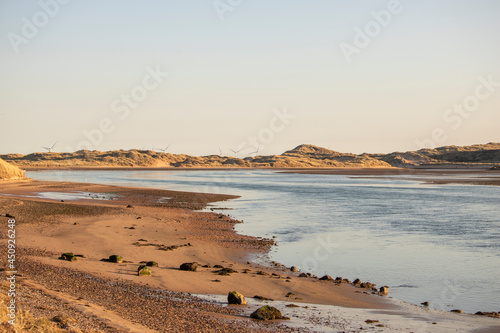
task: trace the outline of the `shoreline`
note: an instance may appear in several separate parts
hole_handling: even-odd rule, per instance
[[[273,170],[294,173],[345,174],[359,174],[357,173],[368,174],[391,173],[398,174],[439,173],[443,172],[463,174],[488,171],[495,172],[499,172],[499,169],[491,170],[491,164],[481,165],[469,165],[471,166],[457,165],[442,165],[431,165],[412,167],[367,167],[365,166],[355,167],[266,167],[172,167],[122,166],[27,166],[20,165],[18,167],[26,171],[55,171],[62,170],[85,171],[129,171],[202,171],[206,170],[213,171],[228,171],[251,170]]]
[[[22,212],[17,212],[14,208],[12,216],[22,214],[19,227],[24,234],[24,241],[50,252],[79,252],[74,247],[81,246],[87,257],[92,259],[97,266],[109,267],[99,261],[105,255],[100,253],[98,240],[89,246],[89,238],[103,240],[113,236],[113,246],[108,244],[105,248],[120,248],[133,263],[125,263],[121,273],[131,272],[131,267],[139,263],[141,258],[148,257],[160,263],[167,261],[164,265],[173,275],[180,274],[179,265],[192,259],[197,259],[200,265],[210,264],[212,266],[226,262],[240,272],[247,268],[253,272],[264,271],[263,275],[253,276],[260,279],[269,278],[275,279],[272,284],[273,288],[280,287],[284,294],[273,298],[285,300],[286,290],[297,284],[306,290],[315,289],[309,285],[317,280],[312,278],[298,279],[299,272],[293,273],[286,267],[281,266],[269,267],[248,262],[254,255],[265,255],[273,244],[273,240],[237,234],[233,227],[238,222],[223,214],[191,210],[218,199],[226,200],[237,196],[216,195],[193,193],[191,200],[204,200],[203,204],[195,203],[186,204],[189,192],[181,192],[87,184],[47,182],[32,181],[30,185],[24,184],[21,189],[6,189],[1,192],[19,196],[4,196],[3,200],[29,202],[34,203],[41,216],[43,210],[55,211],[54,205],[64,206],[72,212],[77,206],[86,216],[85,207],[92,209],[98,207],[104,210],[97,215],[83,217],[72,214],[49,224],[42,222],[38,227],[32,224],[24,224]],[[125,197],[115,200],[87,200],[58,202],[54,200],[41,198],[28,198],[20,196],[47,188],[51,191],[65,191],[70,185],[71,191],[86,190],[97,193],[112,191]],[[211,273],[214,268],[199,268],[200,272],[209,282],[203,281],[187,284],[177,284],[170,281],[159,281],[170,290],[197,293],[204,293],[198,285],[203,285],[208,291],[228,289],[219,287],[219,283],[211,283],[211,279],[217,279],[220,275]],[[350,300],[342,293],[340,299],[323,298],[305,293],[301,298],[316,302],[325,303],[337,301],[339,305],[348,306],[367,307],[376,305],[378,301],[366,301],[359,297],[354,297],[357,301]],[[167,196],[174,197],[178,192],[182,201],[174,201],[170,203],[153,204],[157,199]],[[241,275],[236,280],[236,274],[224,277],[232,283],[252,274]],[[131,274],[119,277],[135,281],[140,279]],[[67,265],[66,261],[53,261],[53,265]],[[178,246],[170,251],[162,248],[171,246]],[[286,282],[286,275],[297,281]],[[79,265],[89,265],[90,260],[86,260]],[[324,288],[332,287],[322,283],[317,283]],[[143,199],[147,192],[151,197],[147,200]],[[269,285],[268,292],[276,294]],[[176,254],[167,258],[162,256]],[[76,229],[79,235],[73,235]],[[282,276],[273,276],[272,272]],[[134,207],[126,208],[130,204]]]
[[[447,185],[470,185],[474,186],[478,185],[483,186],[500,186],[500,176],[496,176],[494,177],[476,177],[465,179],[442,179],[418,178],[405,177],[403,178],[396,178],[399,180],[403,180],[424,183],[422,184]],[[371,179],[375,178],[380,179],[395,179],[389,176],[374,177],[366,176],[360,176],[358,177],[350,177],[352,178],[367,179]]]
[[[460,169],[452,168],[454,169],[438,168],[339,168],[335,169],[302,169],[288,170],[283,173],[311,174],[332,175],[370,175],[374,176],[395,175],[427,175],[454,174],[458,175],[465,174],[475,174],[480,173],[500,175],[500,170],[492,170],[488,168],[464,168]]]
[[[428,184],[444,185],[448,184],[465,185],[479,185],[500,186],[500,170],[478,169],[396,169],[357,169],[343,170],[339,169],[335,170],[306,170],[288,171],[283,173],[309,174],[330,175],[342,175],[353,176],[350,178],[369,179],[373,178],[378,179],[392,179],[413,181]],[[480,177],[462,178],[458,179],[448,178],[437,179],[425,178],[426,175],[441,176],[470,175],[484,174]],[[390,176],[406,176],[395,178]],[[410,176],[421,176],[417,178],[413,178]]]
[[[211,202],[222,202],[238,196],[206,194],[76,183],[30,181],[3,183],[2,193],[10,192],[13,196],[0,196],[0,210],[9,209],[19,216],[20,248],[34,248],[52,253],[53,256],[30,256],[29,261],[59,269],[75,269],[108,279],[132,283],[145,283],[161,290],[209,295],[213,294],[224,295],[231,290],[237,290],[247,297],[258,295],[278,301],[291,301],[298,304],[325,304],[347,308],[397,312],[402,307],[384,297],[371,294],[371,290],[358,288],[345,284],[338,285],[330,281],[319,281],[313,278],[300,278],[286,267],[268,267],[247,262],[251,255],[268,253],[273,241],[237,234],[233,227],[238,222],[222,214],[195,211]],[[59,202],[55,200],[24,197],[35,192],[74,191],[79,190],[95,193],[113,193],[119,196],[112,200],[99,200],[95,199]],[[153,260],[159,262],[160,268],[153,268],[153,277],[139,277],[134,273],[141,260]],[[53,254],[71,251],[84,254],[87,258],[73,262],[58,260]],[[99,261],[110,254],[121,254],[128,262],[116,265]],[[197,272],[185,272],[177,269],[182,262],[196,261],[200,264]],[[213,266],[218,264],[238,272],[227,276],[215,274]],[[34,213],[17,208],[20,204],[38,210]],[[170,198],[170,202],[158,204],[158,198]],[[177,246],[171,250],[161,250],[162,246]],[[294,297],[285,297],[288,292],[294,292]],[[486,318],[474,316],[473,321]],[[200,267],[207,264],[213,267]]]

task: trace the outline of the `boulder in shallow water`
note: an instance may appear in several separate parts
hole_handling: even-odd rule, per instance
[[[388,295],[388,288],[387,286],[383,286],[381,287],[380,287],[379,291],[379,295]],[[428,302],[426,302],[427,304],[428,307]]]
[[[244,296],[236,291],[232,291],[228,293],[228,304],[246,305],[247,303]]]
[[[476,315],[491,317],[496,318],[500,318],[500,312],[485,312],[479,311],[474,314]]]
[[[289,319],[285,317],[284,317],[279,310],[273,307],[269,306],[266,305],[261,307],[251,314],[250,317],[254,319],[264,320],[285,319]]]
[[[332,277],[328,275],[324,275],[324,276],[319,279],[319,280],[324,281],[329,281],[334,279]]]
[[[363,282],[365,283],[361,283],[360,286],[361,288],[370,289],[374,287],[374,285],[372,283],[368,282]]]
[[[297,272],[298,271],[296,266],[291,266],[290,269],[291,272]]]
[[[302,278],[306,278],[309,276],[305,273],[302,273],[298,276]]]

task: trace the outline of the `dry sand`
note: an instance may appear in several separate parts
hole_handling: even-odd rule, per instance
[[[273,241],[235,234],[233,226],[238,222],[225,215],[193,210],[212,202],[231,199],[235,196],[203,194],[85,184],[27,181],[0,183],[0,214],[10,213],[16,217],[19,264],[18,269],[22,277],[21,305],[37,314],[52,317],[56,312],[69,311],[74,317],[93,318],[81,321],[82,328],[91,327],[111,331],[176,331],[180,332],[237,331],[307,331],[306,327],[320,331],[357,331],[361,326],[378,331],[404,330],[442,332],[465,329],[471,331],[500,325],[498,319],[467,315],[452,314],[410,306],[373,294],[371,290],[309,278],[300,278],[286,267],[271,264],[264,266],[251,263],[252,259],[266,254]],[[249,311],[257,306],[254,300],[248,307],[225,307],[204,302],[185,293],[225,296],[230,290],[236,290],[248,297],[258,295],[275,300],[274,304],[282,309],[285,315],[298,316],[289,321],[262,324],[248,319]],[[69,192],[83,191],[90,199],[61,201],[37,197],[40,192]],[[137,268],[142,261],[156,261],[160,267],[153,267],[151,277],[137,276]],[[74,262],[57,260],[62,252],[71,252],[85,256]],[[196,272],[179,270],[179,265],[186,262],[197,262],[199,266]],[[217,275],[215,264],[238,271],[229,275]],[[100,260],[116,254],[124,257],[125,262],[117,264]],[[384,320],[384,327],[364,324],[365,319]],[[48,311],[41,311],[36,303],[51,299]],[[282,302],[293,302],[306,312],[297,312]],[[104,194],[113,195],[113,200],[102,200]]]
[[[16,166],[10,164],[1,159],[0,160],[0,182],[1,180],[10,179],[15,179],[24,178],[24,171],[23,171]]]

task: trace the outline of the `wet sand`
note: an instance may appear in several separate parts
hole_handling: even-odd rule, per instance
[[[421,169],[397,168],[343,168],[341,169],[317,170],[301,170],[281,171],[286,173],[309,174],[334,175],[344,175],[353,176],[353,178],[379,178],[393,179],[393,176],[409,176],[407,177],[398,177],[397,180],[407,180],[427,183],[432,184],[452,184],[475,185],[483,185],[500,186],[500,171],[481,168],[473,169]],[[444,177],[448,176],[453,178],[425,178],[426,175]],[[469,177],[472,175],[483,175],[479,177]],[[419,176],[418,178],[410,176]]]
[[[372,311],[414,313],[387,297],[378,296],[373,290],[311,278],[302,278],[279,264],[257,265],[251,261],[257,257],[265,258],[273,244],[272,240],[236,234],[233,227],[238,222],[225,215],[196,210],[210,203],[223,207],[225,201],[236,196],[193,193],[87,184],[28,181],[0,183],[0,215],[10,214],[16,217],[19,264],[17,269],[22,277],[20,302],[22,307],[40,315],[51,317],[58,312],[70,311],[76,316],[95,319],[80,322],[86,327],[100,328],[107,327],[104,331],[176,331],[180,332],[273,331],[305,331],[305,325],[295,323],[294,328],[282,326],[288,322],[261,323],[248,319],[248,307],[222,307],[216,304],[210,304],[184,293],[225,295],[234,289],[247,297],[260,296],[282,302],[292,302],[302,307],[316,305],[341,307],[345,318],[343,328],[349,320],[356,326],[359,315],[367,316]],[[68,192],[79,191],[95,194],[84,200],[55,200],[37,197],[39,192]],[[453,314],[455,320],[449,323],[464,321],[474,330],[500,325],[496,319],[473,316],[469,318]],[[156,261],[160,267],[152,267],[152,277],[137,276],[137,269],[142,261]],[[57,259],[62,252],[71,252],[85,256],[74,263]],[[184,262],[197,262],[199,266],[196,272],[178,270]],[[122,255],[125,261],[118,264],[100,261],[114,254]],[[237,271],[228,275],[218,275],[216,264]],[[113,195],[113,200],[103,200],[103,194]],[[394,316],[392,320],[394,328],[401,318]],[[50,305],[36,305],[51,298]],[[5,238],[1,250],[5,254]],[[311,311],[310,318],[319,315]],[[53,310],[48,311],[39,309],[48,307]],[[337,272],[330,272],[334,279]],[[286,316],[288,308],[283,307]]]
[[[346,175],[385,176],[394,175],[444,175],[442,174],[461,175],[483,173],[486,175],[495,175],[500,176],[500,170],[491,170],[488,168],[464,168],[460,169],[456,168],[450,169],[439,168],[441,169],[425,168],[393,168],[347,168],[325,169],[303,169],[281,170],[281,172],[289,173],[310,174],[323,174]]]

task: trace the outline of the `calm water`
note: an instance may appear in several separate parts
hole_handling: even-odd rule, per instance
[[[28,177],[41,180],[72,181],[242,195],[239,199],[215,205],[234,209],[224,212],[246,222],[237,226],[238,232],[256,236],[277,237],[278,246],[273,248],[270,258],[290,266],[294,265],[319,276],[325,274],[353,279],[358,277],[362,280],[390,287],[390,295],[412,303],[431,302],[431,306],[447,310],[458,308],[468,312],[483,311],[500,311],[500,285],[496,283],[500,274],[500,186],[430,185],[394,178],[353,178],[341,175],[320,175],[286,174],[269,171],[246,170],[242,171],[49,171],[29,172]]]

